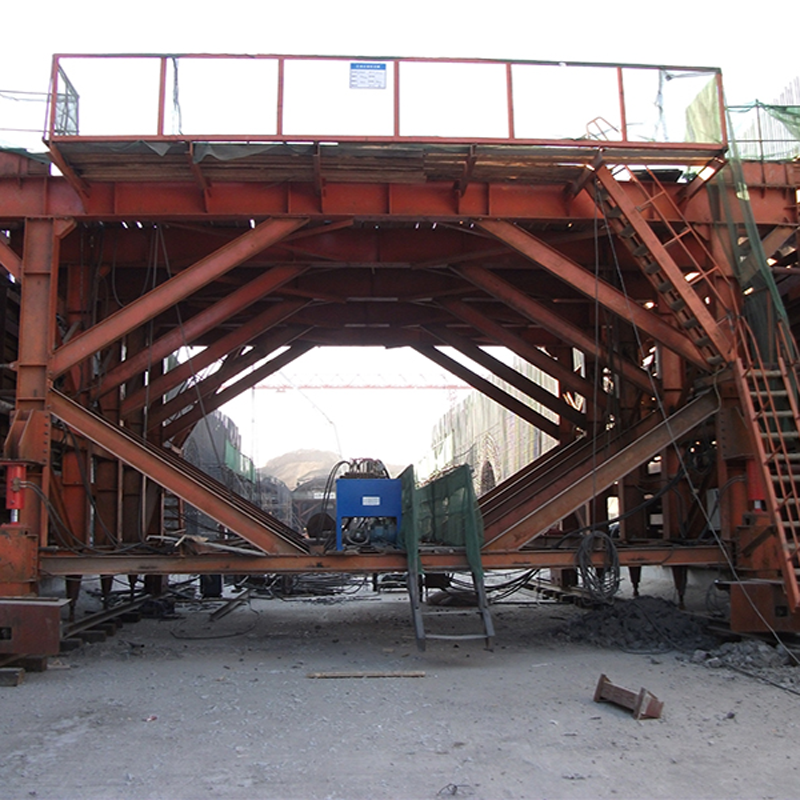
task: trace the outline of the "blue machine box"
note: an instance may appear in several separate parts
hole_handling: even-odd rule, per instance
[[[355,479],[341,478],[336,481],[336,546],[338,551],[343,548],[342,533],[342,519],[356,517],[376,517],[395,518],[398,532],[401,524],[401,481],[397,479]]]

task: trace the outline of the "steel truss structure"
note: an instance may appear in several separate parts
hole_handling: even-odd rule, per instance
[[[515,137],[510,87],[508,135],[489,138],[405,136],[396,119],[388,136],[296,136],[277,129],[268,135],[232,137],[237,157],[196,158],[197,150],[215,139],[164,133],[168,56],[161,64],[158,127],[150,136],[81,136],[74,125],[58,129],[57,98],[72,97],[56,84],[48,145],[59,174],[20,153],[0,152],[0,262],[21,288],[18,351],[12,365],[17,384],[5,444],[7,502],[17,513],[0,531],[0,596],[35,595],[42,576],[203,573],[379,572],[405,569],[403,552],[329,553],[199,472],[181,458],[181,446],[202,417],[312,348],[334,345],[411,347],[559,441],[559,445],[480,499],[486,532],[484,567],[574,569],[576,540],[564,534],[606,524],[608,496],[617,496],[621,518],[616,546],[622,566],[672,566],[679,589],[690,566],[718,567],[731,582],[735,628],[797,630],[800,624],[798,468],[800,441],[795,344],[777,309],[770,342],[761,342],[744,314],[747,294],[735,271],[730,241],[744,242],[743,186],[726,163],[724,117],[719,117],[720,142],[633,142],[624,127],[614,139],[538,140]],[[743,163],[741,169],[759,239],[750,249],[797,262],[799,164]],[[195,506],[240,540],[227,550],[192,542],[157,544],[169,495]],[[502,345],[558,382],[555,395],[501,364],[481,348]],[[466,569],[463,552],[422,552],[423,568],[439,571]],[[527,397],[524,402],[442,351],[451,347]],[[180,365],[169,359],[183,346],[197,348],[192,359]],[[653,499],[660,503],[661,525],[652,522]],[[55,59],[54,81],[63,75],[63,57]]]

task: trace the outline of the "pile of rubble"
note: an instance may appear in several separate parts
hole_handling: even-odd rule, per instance
[[[800,694],[800,672],[797,668],[800,663],[799,657],[780,644],[776,646],[757,640],[745,640],[737,642],[727,642],[718,647],[708,650],[699,648],[689,657],[680,657],[692,663],[702,665],[710,669],[727,668],[753,676],[790,691]]]
[[[714,646],[716,640],[705,632],[701,623],[689,615],[679,610],[675,604],[660,598],[644,596],[631,600],[617,600],[612,604],[576,618],[561,632],[561,636],[570,641],[588,642],[603,647],[615,647],[632,652],[653,653],[677,650],[691,653],[700,649],[706,650]]]

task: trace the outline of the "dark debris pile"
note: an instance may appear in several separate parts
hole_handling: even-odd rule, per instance
[[[705,632],[701,623],[691,616],[679,610],[675,604],[660,598],[643,596],[630,600],[620,600],[574,619],[561,631],[561,635],[569,641],[590,643],[603,647],[616,647],[627,651],[649,653],[677,650],[691,653],[699,649],[708,650],[716,645],[716,640]]]

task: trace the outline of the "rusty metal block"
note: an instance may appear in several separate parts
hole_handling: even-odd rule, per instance
[[[68,603],[68,599],[23,597],[21,598],[0,598],[0,654],[16,654],[22,656],[45,656],[58,654],[60,648],[61,608]]]
[[[660,701],[651,693],[642,687],[638,693],[615,685],[605,675],[601,674],[595,691],[594,702],[608,701],[632,711],[634,719],[650,718],[655,719],[660,718],[664,703]]]
[[[765,633],[773,630],[786,633],[791,632],[795,633],[800,632],[800,611],[792,611],[781,580],[753,580],[730,583],[731,613],[730,625],[732,631],[742,633]]]
[[[34,590],[38,577],[37,573],[38,543],[36,536],[26,529],[14,524],[0,525],[0,595],[5,594],[13,596],[23,595]]]
[[[13,667],[15,668],[0,668],[0,686],[17,686],[21,684],[24,678],[25,673],[25,669]]]

